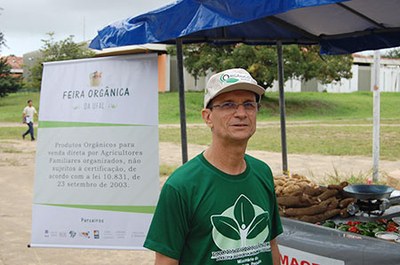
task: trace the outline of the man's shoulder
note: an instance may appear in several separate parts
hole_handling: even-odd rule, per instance
[[[248,162],[248,163],[253,164],[257,166],[269,167],[267,163],[263,161],[248,154],[247,155],[246,153],[245,158]]]
[[[254,171],[258,173],[263,173],[260,175],[264,175],[265,174],[271,178],[273,177],[273,174],[271,169],[269,165],[265,162],[261,160],[250,155],[246,154],[245,157],[245,158],[247,162]]]
[[[201,169],[202,167],[201,154],[193,158],[181,166],[176,169],[170,176],[167,181],[170,183],[177,184],[182,184],[191,182],[194,179],[196,179],[197,173],[202,170]]]

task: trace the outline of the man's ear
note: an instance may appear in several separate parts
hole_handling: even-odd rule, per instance
[[[204,108],[206,109],[203,109],[201,113],[202,115],[202,117],[205,123],[208,127],[212,129],[213,128],[213,124],[211,118],[212,113],[210,109]]]

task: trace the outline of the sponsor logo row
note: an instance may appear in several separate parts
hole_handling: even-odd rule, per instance
[[[78,231],[74,230],[64,231],[57,231],[45,229],[44,232],[44,238],[61,238],[68,239],[66,238],[73,239],[88,239],[92,240],[105,239],[120,239],[139,238],[143,238],[147,235],[144,232],[138,231],[129,232],[125,231],[96,230],[90,230]]]

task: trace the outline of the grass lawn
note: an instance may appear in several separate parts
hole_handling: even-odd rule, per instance
[[[0,122],[22,122],[22,112],[26,105],[27,107],[27,100],[32,99],[35,108],[39,111],[39,100],[40,96],[38,92],[25,92],[19,93],[10,94],[4,98],[0,98]]]
[[[346,93],[332,93],[303,92],[299,93],[285,93],[286,116],[288,121],[312,121],[336,123],[336,122],[343,123],[343,121],[350,123],[370,123],[372,118],[372,93],[368,92]],[[22,110],[26,105],[28,98],[33,100],[35,108],[39,111],[39,93],[34,93],[16,93],[0,99],[0,122],[20,122]],[[159,120],[161,124],[179,124],[180,118],[178,93],[174,92],[159,94]],[[381,93],[381,121],[384,123],[400,123],[400,108],[398,107],[400,100],[400,93]],[[279,105],[278,101],[279,97],[278,93],[268,92],[261,102],[262,106],[258,116],[258,121],[279,121]],[[187,92],[185,96],[187,123],[203,123],[200,114],[202,108],[203,92]]]
[[[17,140],[22,139],[22,134],[27,130],[28,126],[24,127],[0,127],[0,139],[8,139]],[[37,131],[35,127],[35,136],[37,133]],[[28,134],[27,139],[30,139],[30,137]]]
[[[295,154],[347,155],[372,156],[372,127],[368,126],[348,126],[344,127],[338,126],[312,126],[291,126],[287,128],[287,139],[288,153]],[[252,150],[259,150],[277,152],[281,152],[280,133],[280,128],[277,126],[271,126],[270,128],[266,127],[258,128],[256,133],[251,139],[249,143],[248,148]],[[382,126],[381,131],[381,159],[395,161],[400,159],[400,127]],[[209,144],[211,140],[209,129],[205,127],[188,128],[188,142],[196,144],[205,145]],[[160,128],[160,142],[173,142],[179,144],[181,139],[178,137],[180,134],[180,128]]]
[[[370,123],[372,118],[373,108],[373,102],[372,93],[368,92],[346,93],[329,93],[307,92],[299,93],[285,93],[286,116],[288,121],[309,121],[338,122],[342,123],[344,121],[351,123]],[[159,119],[161,124],[179,123],[179,104],[178,93],[168,93],[160,94],[159,99]],[[400,100],[400,93],[381,93],[381,121],[385,123],[400,123],[400,108],[398,107]],[[258,121],[276,121],[280,119],[279,108],[279,94],[270,92],[266,94],[261,103],[261,108],[258,117]],[[202,123],[200,113],[202,108],[203,92],[191,92],[186,94],[185,98],[186,108],[186,118],[188,123]]]
[[[351,155],[371,156],[372,148],[372,93],[362,92],[342,94],[306,92],[300,93],[285,93],[287,121],[291,126],[287,126],[287,138],[288,152],[294,154]],[[400,160],[400,109],[398,105],[400,101],[400,93],[381,93],[381,159],[390,160]],[[25,106],[27,99],[33,99],[35,107],[39,110],[39,93],[16,93],[0,99],[0,122],[20,122],[22,110]],[[249,149],[280,152],[280,127],[275,125],[260,126],[249,144]],[[179,108],[178,93],[164,93],[159,95],[159,116],[160,124],[179,124]],[[279,121],[278,93],[267,93],[262,102],[262,106],[258,118],[259,122],[274,121]],[[187,123],[203,123],[200,116],[200,112],[202,108],[203,93],[199,92],[185,93],[186,105]],[[206,127],[188,127],[188,142],[198,144],[210,144],[210,133]],[[160,141],[164,141],[180,143],[180,128],[160,128]],[[22,132],[27,128],[15,127],[0,127],[0,139],[20,139]]]

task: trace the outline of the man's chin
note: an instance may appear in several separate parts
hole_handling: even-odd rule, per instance
[[[254,133],[255,132],[243,131],[237,131],[233,133],[232,132],[231,137],[232,139],[238,141],[248,141],[250,138]]]

